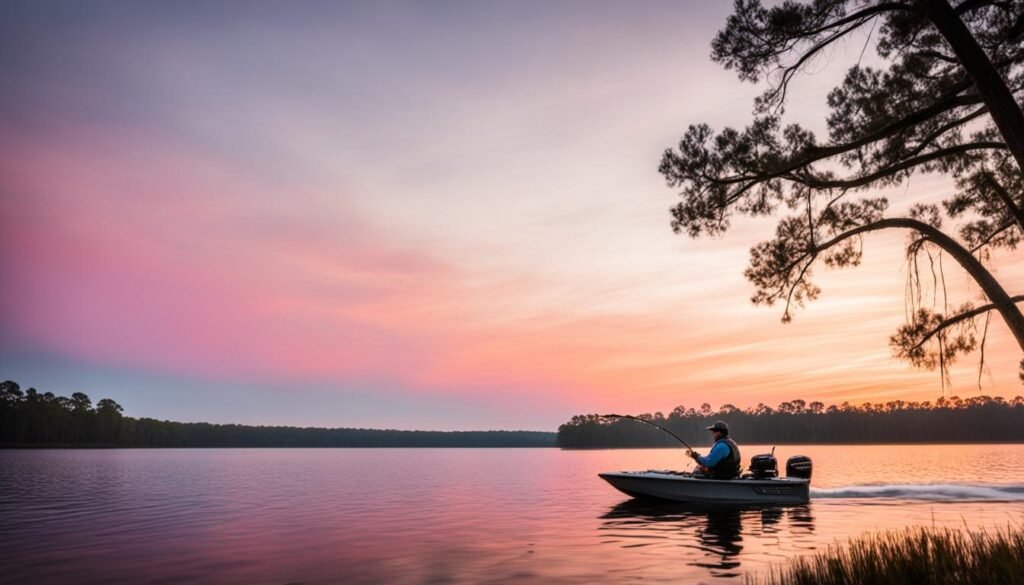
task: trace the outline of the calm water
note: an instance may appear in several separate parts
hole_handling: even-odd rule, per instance
[[[327,450],[40,450],[0,451],[0,580],[12,583],[343,583],[694,582],[729,583],[781,561],[870,530],[914,525],[1003,526],[1024,521],[1024,446],[847,446],[779,447],[779,462],[798,452],[812,457],[815,465],[811,504],[792,508],[708,511],[634,504],[595,476],[602,470],[686,468],[679,450],[560,451],[552,449],[498,450],[442,449]],[[764,449],[744,445],[745,458]]]

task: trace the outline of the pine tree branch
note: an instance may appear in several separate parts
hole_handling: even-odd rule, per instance
[[[999,311],[1021,348],[1024,349],[1024,315],[1003,287],[986,267],[965,248],[952,238],[937,228],[920,220],[911,218],[885,218],[852,228],[816,246],[810,248],[798,259],[781,272],[788,274],[803,260],[816,257],[822,252],[858,235],[885,229],[907,229],[914,230],[945,251],[968,273]]]
[[[902,171],[946,157],[978,150],[1006,149],[1006,143],[995,141],[981,141],[983,142],[968,143],[932,151],[926,154],[910,158],[868,174],[847,179],[819,179],[809,175],[802,177],[795,175],[790,175],[782,178],[799,183],[814,189],[852,189],[862,187]]]
[[[986,171],[984,177],[998,197],[1010,212],[1019,226],[1024,230],[1024,211],[1017,204],[1009,192],[991,173]]]
[[[892,136],[951,110],[958,108],[981,103],[980,95],[959,95],[973,84],[968,80],[951,85],[946,94],[926,107],[911,113],[855,140],[841,144],[810,149],[801,156],[777,168],[758,175],[741,175],[723,178],[706,177],[709,181],[719,184],[733,184],[754,180],[761,181],[777,178],[819,161],[834,157]]]
[[[993,231],[983,240],[975,246],[970,249],[970,253],[975,253],[988,244],[996,236],[1017,225],[1015,221],[1008,221]]]
[[[933,329],[927,333],[913,346],[905,350],[908,353],[920,348],[933,337],[942,331],[950,327],[969,319],[999,308],[996,304],[990,303],[943,320]],[[1024,295],[1017,295],[1009,298],[1014,304],[1024,302]]]

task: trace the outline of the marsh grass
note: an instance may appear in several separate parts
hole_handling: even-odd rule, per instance
[[[901,585],[967,585],[1024,584],[1024,528],[1008,527],[989,531],[974,531],[946,528],[916,528],[873,534],[852,540],[846,546],[834,545],[816,554],[797,558],[783,566],[773,568],[765,575],[747,577],[748,585],[872,585],[884,584]]]

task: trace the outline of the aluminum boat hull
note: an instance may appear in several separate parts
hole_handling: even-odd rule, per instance
[[[621,492],[636,498],[647,498],[699,504],[800,504],[808,502],[810,480],[797,478],[753,479],[747,478],[728,480],[719,480],[666,471],[602,472],[599,476]]]

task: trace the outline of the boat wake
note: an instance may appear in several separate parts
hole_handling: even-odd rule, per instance
[[[811,497],[815,499],[882,499],[905,500],[956,501],[1024,501],[1024,485],[947,484],[883,484],[879,485],[857,485],[826,489],[811,489]]]

